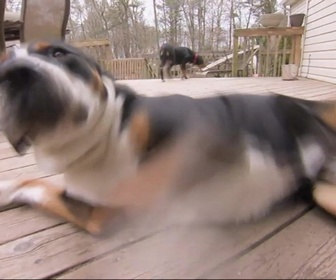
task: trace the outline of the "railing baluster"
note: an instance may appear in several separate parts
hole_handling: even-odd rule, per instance
[[[266,36],[266,58],[265,73],[265,77],[269,76],[269,68],[270,56],[270,52],[271,44],[270,43],[271,39],[270,41],[270,36]]]
[[[261,40],[259,40],[259,44],[258,61],[258,76],[260,76],[261,77],[263,73],[262,68],[263,63],[262,60],[263,57],[262,56],[263,47],[262,42],[264,37],[262,36],[258,38]]]
[[[278,62],[278,56],[279,44],[281,40],[282,36],[280,35],[281,36],[276,36],[276,40],[275,44],[276,50],[275,48],[274,58],[273,73],[273,77],[276,77],[277,76]]]
[[[290,36],[291,48],[289,60],[289,63],[292,64],[294,63],[295,49],[295,38],[294,36]]]
[[[287,54],[287,36],[285,36],[284,39],[284,41],[282,53],[283,53],[282,58],[282,65],[286,64]],[[281,72],[282,74],[282,70],[281,68]]]
[[[232,77],[237,77],[238,75],[238,57],[238,36],[234,35],[233,46],[233,54],[232,71]]]

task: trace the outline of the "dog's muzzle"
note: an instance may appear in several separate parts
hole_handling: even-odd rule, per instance
[[[28,135],[31,136],[33,126],[43,127],[44,129],[52,126],[58,119],[61,114],[64,113],[64,103],[59,96],[57,86],[54,81],[51,74],[39,65],[38,57],[36,61],[29,57],[19,57],[11,56],[4,60],[0,64],[0,120],[0,124],[3,131],[11,144],[20,155],[30,146],[30,141]]]
[[[37,66],[30,62],[25,60],[17,59],[10,59],[0,64],[0,84],[6,83],[10,83],[12,87],[18,88],[26,86],[28,82],[32,83],[35,80],[41,78],[41,72],[37,71]]]
[[[20,94],[22,90],[26,87],[28,82],[33,80],[38,79],[39,75],[36,69],[32,63],[28,63],[24,61],[13,58],[9,58],[9,59],[0,64],[0,84],[1,94],[7,95],[1,97],[2,100],[6,99],[7,100],[14,99],[16,94]],[[8,116],[8,111],[11,109],[2,107],[1,109],[7,113],[2,113],[4,118],[1,121],[1,128],[10,138],[8,139],[17,153],[23,154],[29,146],[28,139],[23,135],[19,135],[14,132],[16,128],[12,127],[11,121]],[[3,106],[8,106],[8,104],[4,102]],[[12,96],[7,96],[10,94]]]

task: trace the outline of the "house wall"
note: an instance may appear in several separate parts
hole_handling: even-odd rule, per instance
[[[290,14],[306,13],[306,0],[300,0],[298,1],[294,4],[291,6],[290,10]]]
[[[304,41],[302,66],[301,69],[301,76],[327,82],[336,83],[336,5],[336,1],[316,0],[308,0],[308,16],[306,19],[306,32]],[[291,14],[298,11],[306,13],[306,11],[302,9],[302,2],[306,2],[301,0],[291,7]]]

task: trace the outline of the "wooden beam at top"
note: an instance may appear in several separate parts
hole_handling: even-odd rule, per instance
[[[99,39],[97,40],[92,40],[74,41],[70,41],[69,43],[74,46],[80,48],[90,47],[103,46],[109,46],[110,44],[109,40],[105,39]]]
[[[273,36],[282,35],[280,36],[302,35],[304,32],[304,27],[277,27],[275,28],[259,28],[239,29],[235,29],[234,32],[234,36],[237,37],[248,37],[267,36]]]

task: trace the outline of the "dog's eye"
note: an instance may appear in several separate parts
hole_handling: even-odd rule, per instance
[[[66,55],[66,52],[62,50],[58,49],[54,50],[53,50],[51,54],[53,57],[58,58],[62,57]]]

